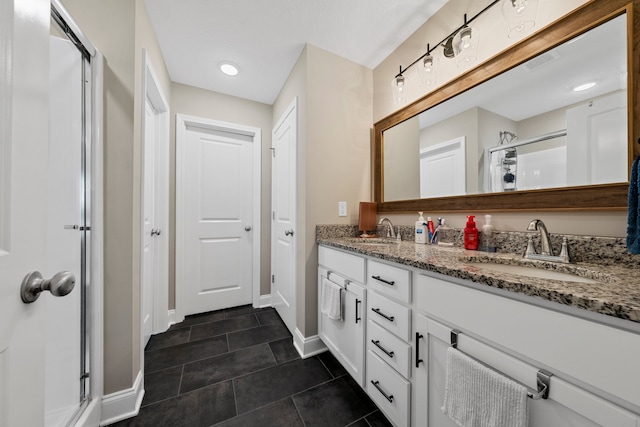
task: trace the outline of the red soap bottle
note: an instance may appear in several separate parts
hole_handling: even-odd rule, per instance
[[[476,216],[472,215],[467,216],[467,221],[466,226],[464,230],[464,248],[470,250],[478,250],[478,231],[474,220]]]

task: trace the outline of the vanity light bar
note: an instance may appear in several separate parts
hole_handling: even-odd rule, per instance
[[[447,36],[437,43],[433,49],[430,48],[430,44],[428,44],[427,52],[418,58],[410,64],[403,70],[401,65],[400,68],[400,72],[394,77],[397,78],[399,77],[411,67],[427,56],[438,46],[444,46],[447,41],[453,37],[465,27],[472,23],[473,21],[489,9],[498,3],[501,0],[495,0],[487,6],[471,18],[472,19],[467,20],[467,14],[464,15],[464,23]]]

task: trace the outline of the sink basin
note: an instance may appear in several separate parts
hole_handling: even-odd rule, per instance
[[[468,264],[479,269],[494,272],[505,273],[522,276],[538,278],[571,282],[590,283],[598,283],[604,280],[597,280],[570,272],[565,272],[553,270],[548,270],[540,268],[536,268],[535,266],[503,264],[486,262],[469,262]]]

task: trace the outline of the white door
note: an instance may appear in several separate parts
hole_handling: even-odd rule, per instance
[[[253,220],[252,216],[253,180],[253,136],[226,128],[203,125],[184,125],[184,131],[179,129],[178,143],[180,152],[177,171],[179,192],[177,202],[181,213],[177,226],[179,268],[177,285],[184,300],[181,304],[182,315],[198,313],[252,303],[253,257]]]
[[[466,141],[465,135],[461,137],[432,146],[420,150],[420,198],[437,197],[466,194],[466,155],[465,151]]]
[[[142,337],[142,349],[147,343],[151,334],[164,332],[168,327],[168,279],[169,273],[168,258],[168,192],[169,182],[168,178],[169,156],[169,117],[168,104],[159,86],[146,51],[142,51],[144,99],[143,136],[142,222],[141,311]]]
[[[627,156],[622,156],[618,153],[627,153],[628,140],[627,133],[627,101],[626,92],[619,91],[567,110],[567,185],[585,185],[624,182],[628,181],[628,161]]]
[[[154,284],[158,278],[157,274],[158,266],[157,239],[159,231],[156,227],[156,154],[157,128],[156,113],[149,99],[145,97],[144,167],[143,188],[143,232],[142,299],[142,314],[143,348],[146,344],[153,332],[154,296]]]
[[[296,221],[296,181],[297,139],[297,113],[296,100],[287,110],[274,128],[272,140],[273,149],[272,176],[272,204],[273,208],[272,221],[272,304],[292,334],[294,333],[296,322],[296,267],[295,245]]]
[[[32,304],[24,304],[20,297],[20,284],[29,271],[44,271],[46,267],[48,131],[49,51],[49,31],[50,5],[48,0],[36,0],[28,2],[0,2],[0,161],[3,165],[0,169],[0,426],[40,426],[44,424],[45,400],[45,324],[46,306],[42,298]]]

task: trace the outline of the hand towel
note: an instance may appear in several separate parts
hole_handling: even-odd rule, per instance
[[[341,295],[342,287],[326,278],[323,278],[322,283],[322,291],[321,312],[333,320],[342,320],[342,308]]]
[[[640,157],[636,157],[632,165],[628,196],[628,216],[627,239],[627,248],[629,253],[636,254],[640,254],[640,208],[639,204],[640,188],[640,170]]]
[[[528,423],[527,389],[522,385],[496,372],[450,346],[447,353],[447,365],[444,404],[442,411],[460,427],[494,427],[498,426],[519,427],[526,427]]]

